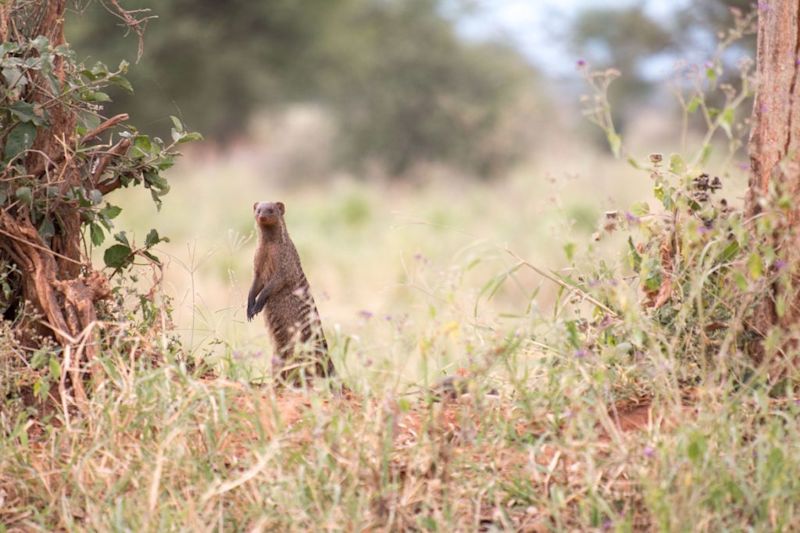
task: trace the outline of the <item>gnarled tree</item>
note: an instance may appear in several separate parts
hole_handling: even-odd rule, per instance
[[[176,144],[195,138],[176,121],[171,144],[143,136],[126,124],[127,115],[103,116],[102,102],[109,100],[102,88],[114,84],[130,89],[123,76],[126,64],[113,71],[100,64],[88,67],[80,63],[64,39],[64,18],[68,0],[8,0],[0,4],[0,153],[0,272],[7,290],[0,301],[3,318],[13,322],[12,328],[20,342],[31,349],[54,340],[64,358],[72,357],[62,372],[68,372],[77,399],[85,398],[82,376],[97,354],[97,304],[110,295],[106,275],[91,264],[91,248],[102,244],[120,210],[106,201],[104,196],[113,190],[138,183],[150,189],[156,203],[169,187],[159,173],[173,164]],[[159,240],[157,233],[150,234],[144,247],[136,249],[123,233],[115,235],[118,242],[105,251],[106,266],[112,269],[125,269],[140,255],[153,256],[147,250]],[[123,19],[138,32],[141,22],[112,2]]]

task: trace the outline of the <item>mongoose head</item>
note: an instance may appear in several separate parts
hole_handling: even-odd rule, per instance
[[[269,226],[279,224],[285,212],[285,205],[281,202],[256,202],[253,207],[254,209],[254,216],[259,226]]]

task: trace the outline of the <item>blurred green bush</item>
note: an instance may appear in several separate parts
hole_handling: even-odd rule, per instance
[[[166,135],[171,124],[161,118],[175,113],[208,138],[225,142],[245,134],[249,119],[258,109],[281,109],[293,103],[321,103],[333,117],[337,127],[335,162],[353,171],[375,162],[392,177],[403,176],[418,162],[443,163],[475,175],[490,177],[501,173],[529,148],[526,137],[518,134],[519,123],[543,112],[537,103],[521,98],[523,88],[530,89],[536,78],[532,68],[511,48],[500,44],[467,42],[457,34],[455,21],[443,16],[442,0],[273,0],[269,2],[196,0],[126,1],[126,9],[149,9],[136,14],[139,19],[154,15],[147,23],[144,59],[131,67],[129,76],[138,94],[114,93],[112,107],[128,111],[149,133]],[[121,30],[101,3],[86,3],[75,10],[69,38],[78,52],[103,61],[135,60],[138,45],[135,36],[119,40]]]

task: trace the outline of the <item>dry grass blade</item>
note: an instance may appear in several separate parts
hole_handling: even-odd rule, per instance
[[[570,291],[577,292],[584,299],[588,301],[604,311],[614,318],[619,318],[618,314],[607,306],[595,298],[579,287],[567,283],[558,277],[543,270],[522,258],[510,249],[506,248],[506,252],[516,259],[520,264],[525,266],[554,283]]]

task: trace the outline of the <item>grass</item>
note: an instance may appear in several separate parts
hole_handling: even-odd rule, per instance
[[[633,171],[603,183],[612,163],[590,155],[547,180],[534,170],[523,170],[504,183],[463,186],[442,180],[420,187],[369,185],[343,180],[320,186],[275,191],[245,158],[183,165],[172,177],[173,190],[161,215],[126,192],[113,201],[125,207],[121,227],[133,227],[140,241],[152,225],[173,239],[159,250],[168,261],[163,288],[173,302],[179,344],[170,339],[173,330],[154,320],[138,330],[134,320],[107,345],[100,362],[105,372],[83,414],[25,402],[18,396],[34,384],[16,382],[27,358],[3,336],[0,427],[0,530],[408,530],[441,531],[510,530],[792,531],[800,528],[800,438],[796,422],[800,407],[792,397],[773,394],[764,380],[697,379],[684,340],[650,317],[637,286],[623,282],[597,290],[612,295],[619,321],[608,327],[581,290],[567,290],[518,263],[507,248],[547,272],[553,268],[562,276],[606,268],[622,281],[628,272],[615,264],[625,248],[615,237],[594,244],[591,236],[608,194],[610,208],[640,197],[649,184]],[[256,384],[270,353],[262,325],[242,319],[253,245],[250,205],[266,198],[286,201],[289,226],[314,289],[340,374],[354,392],[339,396],[320,383],[311,391],[282,391]],[[423,389],[444,374],[464,374],[469,394],[432,402]],[[581,348],[585,327],[611,334],[618,326],[627,337],[588,349]],[[54,354],[45,354],[29,375],[52,381]],[[204,361],[216,368],[216,378],[188,365],[187,360]],[[664,349],[639,351],[640,338],[658,339]],[[570,243],[587,252],[568,259]]]

